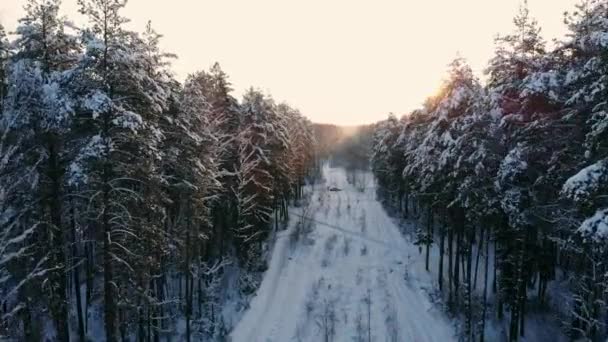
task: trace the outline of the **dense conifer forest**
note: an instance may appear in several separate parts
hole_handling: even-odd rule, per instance
[[[600,341],[606,338],[608,279],[608,135],[607,94],[608,3],[604,1],[582,1],[565,19],[570,32],[550,50],[540,35],[540,28],[524,5],[514,20],[514,32],[497,37],[495,53],[485,71],[486,82],[482,83],[463,59],[455,58],[438,93],[430,97],[421,108],[400,118],[392,116],[376,125],[372,161],[373,172],[379,181],[381,197],[403,217],[418,219],[416,241],[426,256],[426,268],[436,273],[436,283],[450,311],[464,318],[464,336],[466,340],[482,340],[487,317],[507,320],[509,340],[526,337],[527,316],[541,312],[555,314],[569,339]],[[439,250],[435,264],[428,263],[432,248]]]
[[[254,291],[264,266],[265,242],[272,230],[288,217],[287,204],[300,198],[305,180],[314,164],[312,124],[295,109],[253,88],[239,100],[233,97],[229,79],[217,63],[208,70],[192,73],[183,83],[177,82],[169,67],[174,56],[159,49],[160,36],[150,23],[141,33],[125,29],[128,19],[120,14],[127,2],[114,0],[79,0],[81,11],[89,20],[88,26],[76,27],[59,14],[60,0],[30,0],[11,42],[0,28],[0,300],[0,336],[10,336],[20,340],[35,341],[47,338],[58,341],[100,339],[115,341],[132,338],[157,341],[171,332],[178,323],[183,325],[188,341],[196,333],[198,341],[227,334],[218,313],[220,281],[231,263],[243,266],[235,281],[242,291]]]
[[[253,87],[237,98],[229,78],[218,63],[179,80],[170,67],[177,56],[159,48],[162,37],[150,22],[139,32],[131,31],[124,13],[127,0],[77,0],[86,23],[78,26],[62,15],[61,0],[28,0],[15,32],[6,32],[0,22],[0,340],[17,341],[416,341],[571,341],[606,341],[608,326],[608,0],[582,0],[564,17],[569,34],[550,44],[543,40],[540,27],[524,2],[514,21],[513,32],[496,37],[495,52],[482,75],[477,75],[462,57],[454,59],[439,90],[412,112],[367,125],[348,127],[312,123],[298,110]]]

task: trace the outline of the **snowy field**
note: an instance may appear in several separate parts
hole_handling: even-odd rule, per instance
[[[431,288],[429,275],[418,268],[422,258],[413,244],[405,239],[376,198],[371,174],[358,175],[365,185],[356,187],[348,183],[345,169],[325,167],[323,170],[324,181],[314,186],[309,206],[292,210],[288,229],[279,233],[266,274],[260,287],[249,308],[231,334],[232,342],[313,341],[456,341],[454,327],[437,307],[431,303],[426,289]]]

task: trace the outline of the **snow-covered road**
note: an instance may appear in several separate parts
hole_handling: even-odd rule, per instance
[[[325,183],[315,185],[309,207],[292,210],[289,228],[278,235],[269,266],[262,283],[248,310],[231,334],[232,342],[335,341],[370,341],[426,341],[455,341],[453,326],[431,302],[424,288],[429,288],[430,277],[418,267],[420,258],[416,246],[407,241],[376,199],[371,174],[359,174],[359,184],[365,184],[365,191],[360,191],[348,183],[344,169],[325,167],[323,171]],[[337,187],[343,191],[329,191],[328,187]]]

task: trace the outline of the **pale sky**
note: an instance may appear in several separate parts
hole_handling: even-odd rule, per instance
[[[518,0],[234,0],[130,0],[123,14],[131,19],[130,28],[143,31],[147,20],[151,20],[156,30],[164,36],[162,48],[179,56],[172,68],[181,81],[191,72],[207,68],[217,60],[229,75],[238,96],[251,85],[271,93],[276,101],[286,101],[314,121],[349,125],[375,122],[386,117],[389,112],[404,114],[416,108],[438,88],[450,61],[458,54],[466,58],[480,76],[494,49],[493,40],[497,33],[509,33],[512,29],[512,19],[520,4]],[[538,19],[546,39],[561,38],[566,31],[563,21],[563,11],[574,9],[575,0],[529,0],[530,13]],[[25,0],[0,0],[0,20],[11,32],[22,13]],[[77,13],[76,0],[63,0],[63,12],[79,24],[84,21]]]

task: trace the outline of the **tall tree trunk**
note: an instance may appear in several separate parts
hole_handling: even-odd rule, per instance
[[[450,306],[453,306],[453,243],[453,239],[454,231],[453,227],[450,227],[448,233],[448,293],[448,302]]]
[[[72,216],[71,214],[72,222],[72,257],[73,279],[76,301],[76,311],[78,323],[78,334],[80,342],[86,342],[84,321],[82,309],[82,303],[80,287],[80,267],[77,261],[77,237],[76,223],[75,216],[75,210],[72,206]]]
[[[161,266],[161,276],[156,279],[156,283],[157,297],[160,302],[164,302],[165,298],[164,292],[165,276],[165,271],[163,266]],[[164,327],[163,321],[164,313],[164,309],[163,305],[160,305],[159,310],[159,314],[156,320],[156,329],[154,333],[154,342],[160,342],[160,336],[159,331],[162,331]]]
[[[126,342],[127,341],[126,337],[127,335],[126,331],[127,323],[125,312],[125,309],[119,307],[118,310],[119,324],[118,322],[121,340],[122,342]]]
[[[146,335],[144,329],[144,317],[143,309],[141,301],[141,299],[138,299],[137,312],[138,317],[137,321],[138,327],[138,339],[136,340],[143,342],[145,341]]]
[[[509,333],[509,341],[517,341],[518,339],[518,333],[519,313],[519,309],[518,307],[514,307],[512,308],[511,309],[510,324]]]
[[[485,259],[484,280],[483,301],[482,318],[480,336],[480,342],[484,342],[485,336],[485,328],[487,309],[487,294],[488,284],[489,254],[490,236],[490,232],[488,232],[487,237],[485,248]]]
[[[147,334],[146,337],[148,342],[152,342],[152,313],[156,311],[148,302],[146,313]]]
[[[461,245],[461,233],[459,226],[456,232],[456,248],[454,264],[454,279],[453,277],[454,285],[454,301],[456,306],[460,305],[459,304],[459,292],[460,274],[461,252],[462,254]]]
[[[185,306],[186,332],[186,341],[191,342],[191,327],[192,305],[192,276],[190,271],[190,267],[193,257],[191,252],[192,248],[192,238],[191,229],[193,228],[192,221],[193,214],[191,206],[191,203],[187,203],[186,229],[185,257],[183,270],[185,277],[185,294],[184,298]]]
[[[104,302],[105,328],[106,338],[107,342],[116,342],[117,340],[115,322],[116,324],[116,318],[115,295],[113,280],[113,272],[111,252],[111,233],[107,211],[107,206],[105,206],[103,215],[103,230],[104,234],[103,249],[104,275]],[[108,203],[109,199],[107,191],[104,191],[104,202]]]
[[[53,134],[49,134],[48,140],[49,163],[47,172],[51,183],[51,187],[49,195],[49,207],[51,222],[51,247],[53,250],[53,266],[58,268],[53,271],[51,276],[52,282],[51,309],[56,328],[58,342],[59,341],[69,342],[69,336],[68,313],[66,283],[67,285],[66,258],[64,248],[65,243],[64,238],[64,229],[61,218],[62,212],[61,175],[62,173],[59,164],[56,138]]]
[[[467,328],[468,334],[467,336],[470,341],[474,341],[473,330],[473,319],[472,296],[472,255],[473,251],[472,248],[474,240],[475,233],[474,229],[469,232],[469,239],[468,243],[466,260],[467,284],[467,299]]]
[[[279,205],[278,201],[279,200],[275,199],[274,208],[275,232],[278,232],[279,228],[279,211],[283,210],[282,209],[282,205]]]
[[[202,287],[203,280],[202,273],[200,268],[199,266],[199,271],[201,275],[201,276],[198,277],[197,285],[198,295],[198,317],[201,318],[203,317],[203,310],[202,306],[203,302],[203,289],[202,291],[203,285]]]
[[[24,291],[19,291],[19,296],[21,301],[25,303],[24,307],[20,311],[20,316],[22,324],[23,330],[23,335],[26,341],[35,341],[39,339],[35,331],[32,323],[31,310],[31,305],[30,301],[29,296],[24,293],[28,291],[26,290]]]
[[[482,227],[480,230],[480,234],[479,243],[477,247],[477,252],[475,266],[474,277],[473,284],[473,288],[476,289],[478,272],[480,259],[480,256],[482,252],[484,239],[485,229]]]
[[[495,239],[494,248],[493,269],[493,273],[492,290],[493,294],[497,294],[497,280],[498,282],[497,275],[498,264],[497,257],[497,250],[498,248],[497,243],[498,243]]]
[[[525,268],[526,256],[526,249],[529,232],[525,231],[521,245],[519,265],[520,270],[518,279],[519,285],[519,304],[518,306],[520,322],[519,323],[519,333],[521,337],[524,337],[525,331],[525,307],[527,299],[527,283],[526,279],[527,272]]]
[[[409,195],[406,191],[405,196],[404,213],[404,218],[406,218],[406,220],[409,216]]]
[[[432,244],[433,228],[433,212],[431,207],[429,207],[428,212],[428,216],[426,240],[425,242],[426,246],[425,265],[426,272],[427,271],[429,271],[430,248],[431,242]]]
[[[92,293],[93,273],[93,266],[92,253],[90,250],[90,242],[86,241],[88,237],[84,236],[85,261],[86,278],[85,281],[86,285],[85,300],[85,305],[84,312],[88,314],[85,317],[85,331],[88,332],[88,325],[89,327],[88,318],[89,306],[91,302]]]
[[[444,254],[445,232],[445,226],[443,218],[440,223],[440,238],[439,253],[438,276],[438,280],[439,288],[440,292],[443,292],[443,284]]]

